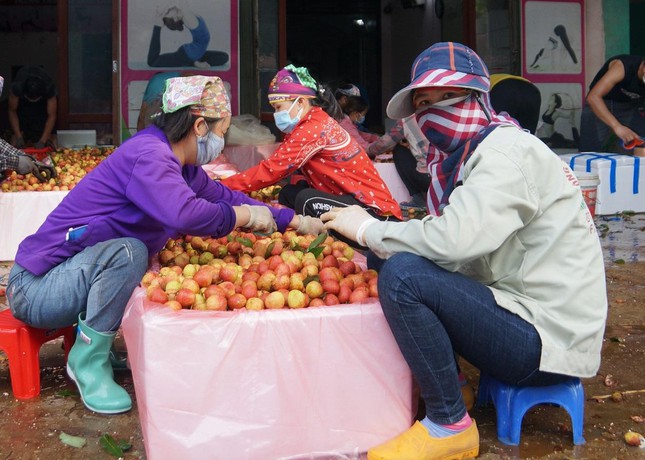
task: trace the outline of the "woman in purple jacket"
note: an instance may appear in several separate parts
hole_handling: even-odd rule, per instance
[[[169,238],[184,234],[223,236],[238,227],[264,232],[294,228],[300,233],[318,233],[323,227],[318,219],[296,215],[293,210],[272,208],[209,179],[201,165],[211,162],[221,153],[231,117],[230,101],[219,77],[194,76],[169,79],[164,93],[162,111],[153,124],[124,143],[81,181],[50,214],[36,233],[28,237],[20,244],[10,276],[7,292],[9,305],[15,317],[35,327],[54,328],[79,323],[79,333],[68,357],[67,372],[76,384],[86,407],[98,413],[113,414],[131,410],[132,403],[129,394],[114,381],[109,356],[115,333],[119,328],[127,302],[148,267],[148,256],[157,253]]]

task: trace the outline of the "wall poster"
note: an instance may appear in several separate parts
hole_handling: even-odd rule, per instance
[[[522,0],[522,68],[523,76],[533,82],[540,90],[542,98],[541,117],[536,134],[551,147],[555,149],[578,149],[580,118],[585,96],[584,59],[584,0]]]
[[[237,115],[239,106],[238,23],[238,1],[232,0],[121,0],[121,86],[121,133],[122,141],[135,133],[141,104],[149,79],[162,72],[172,76],[183,75],[217,75],[224,81],[230,93],[233,115]]]

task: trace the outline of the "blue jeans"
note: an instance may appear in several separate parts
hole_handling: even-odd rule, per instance
[[[566,376],[539,371],[541,348],[541,340],[535,328],[515,314],[497,305],[492,292],[484,285],[462,274],[447,271],[425,258],[408,253],[399,253],[384,261],[369,253],[367,265],[379,271],[378,284],[380,302],[385,316],[402,353],[413,373],[425,402],[426,414],[434,423],[451,424],[458,422],[467,413],[462,399],[455,354],[460,355],[477,368],[499,380],[516,385],[549,385],[571,378]]]
[[[132,238],[121,238],[103,242],[87,248],[53,268],[42,276],[36,276],[15,263],[10,273],[7,294],[9,305],[14,316],[32,326],[42,328],[57,328],[71,325],[77,322],[79,313],[86,311],[86,325],[98,332],[114,332],[119,328],[126,305],[133,291],[140,282],[147,268],[148,254],[146,246],[139,240]]]

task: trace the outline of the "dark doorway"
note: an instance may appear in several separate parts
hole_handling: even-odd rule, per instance
[[[645,56],[645,30],[642,25],[642,21],[645,17],[645,0],[630,0],[629,14],[630,40],[630,54],[635,55]]]
[[[294,0],[287,0],[287,16],[286,49],[287,63],[307,67],[314,78],[333,87],[343,80],[359,86],[365,92],[370,105],[365,124],[370,128],[382,127],[383,121],[381,106],[380,5],[380,0],[359,0],[355,1],[337,0],[310,1]]]

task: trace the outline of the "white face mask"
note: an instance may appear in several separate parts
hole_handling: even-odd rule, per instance
[[[207,135],[197,137],[197,150],[196,165],[200,166],[213,162],[221,153],[225,144],[225,139],[209,131]]]

